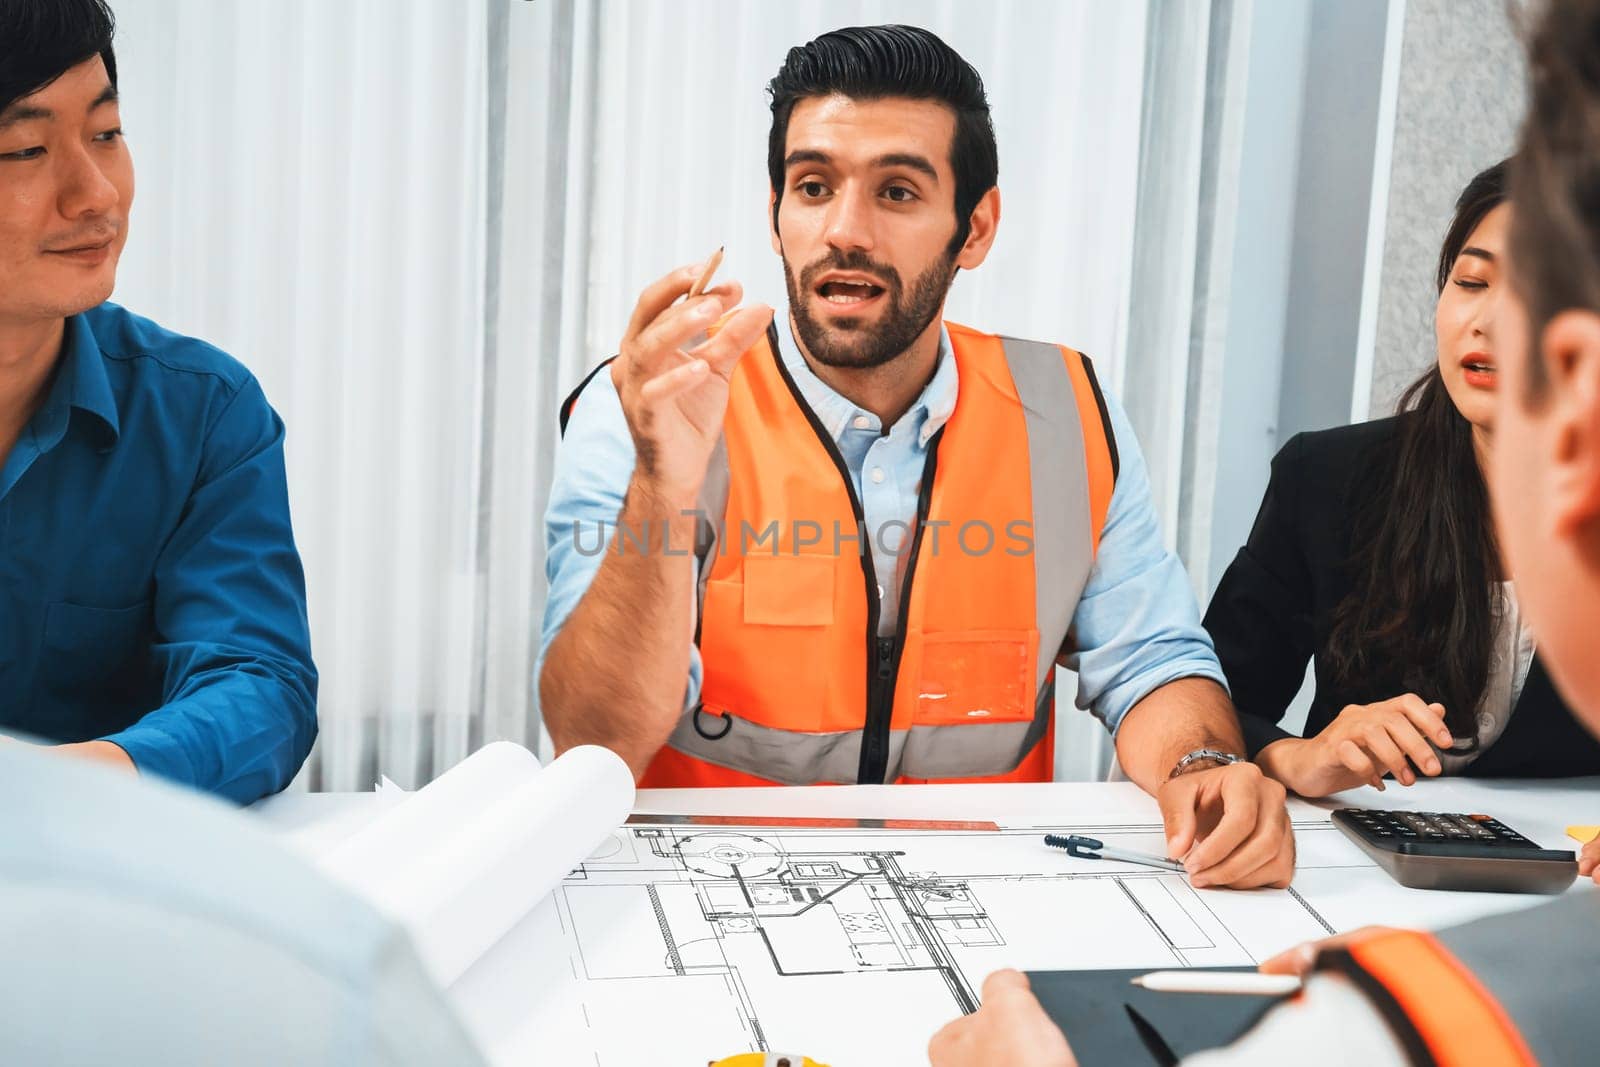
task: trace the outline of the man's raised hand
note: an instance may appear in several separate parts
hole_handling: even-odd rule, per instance
[[[738,282],[725,282],[693,298],[678,302],[690,289],[705,264],[680,267],[647,287],[639,298],[611,372],[636,449],[635,478],[665,503],[692,508],[722,425],[728,399],[729,380],[740,357],[759,339],[773,317],[772,307],[754,304],[728,315],[712,337],[696,344],[743,296]]]

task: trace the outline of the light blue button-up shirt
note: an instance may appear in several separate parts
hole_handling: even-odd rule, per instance
[[[8,1006],[0,1037],[0,1064],[117,1064],[121,1067],[161,1067],[180,1062],[248,1067],[385,1067],[483,1064],[483,1059],[427,972],[407,933],[368,902],[335,884],[246,815],[197,793],[16,743],[0,743],[0,1002]]]
[[[1153,690],[1183,677],[1205,677],[1227,686],[1180,561],[1162,542],[1146,467],[1132,428],[1120,405],[1108,393],[1105,398],[1120,460],[1119,473],[1092,570],[1073,616],[1074,642],[1061,661],[1078,675],[1077,706],[1092,711],[1114,733],[1129,710]],[[836,443],[860,499],[881,589],[880,636],[896,632],[899,590],[910,548],[910,536],[896,536],[913,524],[929,442],[953,412],[960,384],[947,333],[942,330],[936,372],[910,409],[885,434],[877,416],[856,406],[817,377],[800,353],[788,329],[779,326],[780,356],[806,401]],[[546,602],[539,669],[553,639],[589,586],[605,555],[594,551],[600,525],[612,532],[636,461],[632,440],[610,374],[595,375],[574,409],[557,459],[546,517],[548,598]],[[686,707],[697,701],[703,671],[698,648],[692,650]]]
[[[910,409],[885,434],[878,416],[858,407],[822,381],[801,355],[788,329],[778,329],[780,356],[801,394],[837,445],[862,506],[863,524],[871,549],[880,598],[879,636],[893,636],[897,630],[903,570],[911,555],[913,526],[930,440],[944,425],[954,409],[959,382],[946,331],[941,330],[935,373]]]

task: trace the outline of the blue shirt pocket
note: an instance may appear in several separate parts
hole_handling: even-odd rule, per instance
[[[47,605],[35,687],[35,720],[41,733],[54,740],[68,741],[89,739],[124,728],[150,708],[137,708],[153,628],[151,601],[145,600],[124,608],[101,608],[60,601]]]

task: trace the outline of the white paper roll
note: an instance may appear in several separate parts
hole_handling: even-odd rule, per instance
[[[625,820],[634,802],[634,778],[624,761],[607,749],[588,745],[568,751],[541,771],[527,750],[506,742],[486,747],[379,819],[329,859],[329,871],[409,929],[425,962],[440,985],[450,985],[518,922]]]
[[[414,874],[420,857],[434,854],[468,823],[501,798],[542,772],[536,756],[522,746],[507,740],[486,745],[420,790],[406,796],[356,833],[339,843],[320,863],[330,875],[364,895],[374,898],[384,886]]]

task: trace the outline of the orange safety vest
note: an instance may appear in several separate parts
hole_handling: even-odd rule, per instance
[[[1105,406],[1088,359],[1064,347],[995,336],[947,323],[960,384],[955,410],[932,440],[911,532],[895,638],[880,638],[876,575],[861,506],[835,443],[810,410],[780,359],[774,331],[744,355],[732,376],[724,428],[701,495],[698,643],[705,671],[699,704],[686,713],[639,783],[643,788],[946,780],[1049,781],[1053,767],[1054,669],[1094,559],[1116,478],[1117,458]]]
[[[1367,994],[1385,1017],[1415,1063],[1451,1067],[1490,1065],[1497,1067],[1531,1067],[1539,1063],[1509,1013],[1470,968],[1430,933],[1407,930],[1379,930],[1321,954],[1317,967],[1346,974]],[[1588,977],[1582,973],[1544,973],[1547,963],[1535,957],[1530,965],[1549,985],[1546,996],[1564,996],[1554,986],[1565,981],[1581,990]],[[1537,923],[1540,908],[1527,915]],[[1536,953],[1536,941],[1525,948]],[[1520,917],[1511,921],[1526,924],[1527,919]],[[1588,1001],[1580,992],[1577,999]]]

